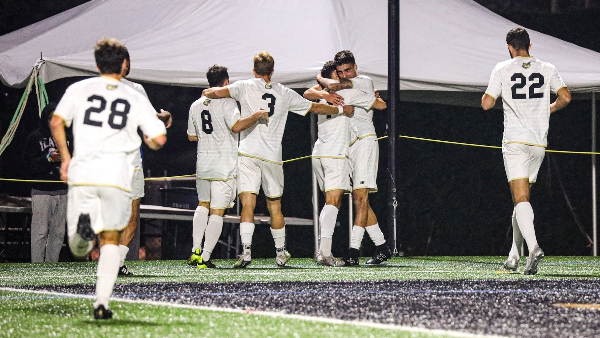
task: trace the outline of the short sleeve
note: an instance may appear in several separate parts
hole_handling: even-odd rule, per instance
[[[240,118],[240,111],[238,107],[237,102],[233,100],[228,99],[224,101],[223,107],[223,111],[226,125],[227,125],[230,130],[231,130],[234,125]]]
[[[163,122],[157,118],[156,112],[154,108],[148,99],[144,97],[140,94],[138,97],[140,100],[140,116],[139,127],[145,135],[152,139],[158,136],[166,134],[166,129]]]
[[[187,131],[187,135],[192,136],[198,136],[197,134],[197,130],[195,124],[195,119],[197,107],[197,102],[195,102],[195,103],[191,105],[189,112],[188,123]]]
[[[551,68],[550,79],[550,83],[549,81],[551,93],[556,93],[560,88],[565,87],[566,87],[566,85],[562,79],[558,72],[554,66],[552,66]]]
[[[361,108],[367,111],[371,110],[372,105],[376,102],[376,98],[374,95],[358,90],[350,90],[348,100],[346,104],[351,105],[355,107]]]
[[[240,101],[244,91],[245,85],[244,87],[245,82],[243,81],[237,81],[227,86],[228,90],[229,88],[230,97],[238,101]]]
[[[368,77],[363,76],[359,76],[354,78],[350,79],[353,85],[352,89],[357,89],[367,93],[374,93],[374,85],[372,80]]]
[[[487,94],[496,99],[500,96],[502,90],[501,75],[498,66],[496,66],[492,72],[487,89],[486,88],[485,94]]]
[[[67,127],[70,127],[76,113],[74,105],[75,103],[74,101],[76,97],[72,88],[68,88],[63,96],[59,102],[55,110],[54,115],[59,116],[64,120]]]
[[[312,102],[306,99],[294,91],[286,87],[285,89],[286,99],[289,104],[288,110],[294,113],[305,116],[312,107]]]
[[[144,88],[141,84],[135,83],[133,84],[135,84],[133,88],[141,94],[147,98],[148,98],[148,96]]]

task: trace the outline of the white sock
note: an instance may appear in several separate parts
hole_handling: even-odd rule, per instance
[[[96,308],[100,305],[104,305],[105,308],[108,309],[108,302],[113,290],[114,285],[117,278],[119,266],[119,246],[112,244],[104,244],[100,250],[100,255],[97,268],[96,301],[95,299],[94,307]]]
[[[379,226],[377,222],[376,224],[369,226],[368,225],[365,229],[376,246],[378,246],[386,243],[386,241],[384,235]]]
[[[283,228],[279,229],[275,229],[271,228],[271,232],[274,240],[276,250],[277,249],[282,248],[285,246],[286,234],[285,229],[285,225]]]
[[[523,237],[519,228],[519,227],[516,216],[516,210],[517,209],[513,210],[512,220],[513,238],[511,249],[508,257],[516,256],[518,260],[521,256],[521,250],[524,238]]]
[[[353,249],[360,249],[360,247],[365,232],[365,228],[355,225],[354,225],[352,230],[352,234],[350,248]]]
[[[192,253],[197,249],[201,248],[202,240],[206,229],[209,216],[209,209],[202,206],[198,206],[195,211],[193,218],[193,244]]]
[[[205,234],[205,238],[204,247],[202,253],[202,258],[205,262],[209,260],[214,248],[219,240],[222,231],[223,225],[223,217],[216,215],[211,215],[209,218],[208,223]]]
[[[529,202],[520,202],[515,207],[515,211],[516,217],[520,231],[527,244],[528,250],[530,252],[538,245],[535,233],[534,224],[534,215],[533,210]]]
[[[325,256],[331,256],[332,254],[331,250],[332,246],[332,238],[334,233],[336,220],[337,220],[337,215],[339,211],[335,206],[326,204],[323,208],[320,214],[319,220],[321,228],[320,242],[320,246],[319,251]]]
[[[249,256],[250,249],[252,242],[252,238],[255,227],[254,223],[247,222],[244,222],[240,223],[240,235],[242,243],[244,247],[244,251],[245,255],[247,250]]]
[[[124,265],[126,263],[124,263],[129,250],[128,246],[123,245],[119,245],[120,258],[119,267]]]

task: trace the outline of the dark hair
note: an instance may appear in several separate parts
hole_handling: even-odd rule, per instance
[[[323,66],[320,73],[323,78],[327,78],[331,79],[331,73],[335,71],[336,71],[336,63],[333,61],[327,61]]]
[[[53,102],[49,102],[44,108],[41,113],[40,118],[40,126],[44,129],[49,130],[49,121],[48,121],[50,114],[52,114],[56,109],[57,105],[58,104]]]
[[[334,60],[336,65],[348,64],[349,63],[353,65],[355,64],[355,60],[354,56],[352,52],[348,50],[343,50],[335,54]]]
[[[214,66],[211,66],[206,74],[207,79],[210,87],[222,86],[225,81],[225,80],[229,79],[228,70],[226,67],[216,65],[212,65]]]
[[[258,75],[267,76],[271,75],[274,69],[274,59],[267,51],[262,51],[254,56],[254,70]]]
[[[94,51],[95,60],[101,74],[120,74],[122,66],[124,60],[128,59],[129,54],[126,47],[116,39],[110,38],[103,38],[97,42]]]
[[[506,43],[511,46],[516,50],[523,50],[528,51],[530,44],[530,40],[528,32],[522,28],[515,28],[510,30],[507,34],[506,39]]]

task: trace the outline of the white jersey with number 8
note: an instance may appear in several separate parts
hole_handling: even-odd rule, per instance
[[[536,146],[546,147],[550,113],[550,92],[555,93],[561,88],[566,86],[555,67],[549,63],[541,61],[534,57],[517,57],[498,63],[492,72],[489,84],[486,93],[494,98],[502,96],[504,113],[504,128],[503,143],[521,143]]]

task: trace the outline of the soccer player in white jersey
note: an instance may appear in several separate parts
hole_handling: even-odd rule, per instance
[[[144,187],[144,178],[142,162],[141,148],[139,154],[133,158],[134,172],[132,177],[131,188],[132,201],[131,202],[131,215],[127,226],[121,233],[119,246],[120,256],[119,270],[118,275],[123,276],[132,276],[133,274],[125,264],[125,260],[129,251],[129,245],[135,235],[140,222],[139,214],[141,202],[141,198],[145,196]],[[141,84],[127,80],[126,77],[129,74],[131,65],[129,54],[127,51],[127,64],[121,75],[121,82],[131,87],[147,98],[147,94],[144,88]],[[158,118],[164,123],[166,128],[170,127],[172,123],[172,117],[170,112],[162,110],[157,114]]]
[[[312,159],[312,165],[321,189],[325,194],[325,204],[320,214],[319,221],[321,226],[319,251],[316,258],[317,262],[323,265],[336,266],[344,266],[344,261],[334,258],[331,251],[333,235],[338,212],[341,205],[341,198],[343,193],[351,190],[350,178],[351,168],[348,157],[349,145],[351,139],[350,118],[343,116],[318,115],[318,138],[313,148]],[[319,84],[303,93],[305,98],[313,100],[320,100],[327,102],[324,97],[335,100],[340,99],[347,104],[367,110],[373,109],[385,109],[386,105],[384,101],[370,94],[357,89],[350,89],[342,90],[332,95],[327,91],[323,91]],[[334,60],[325,63],[321,71],[321,77],[339,80]]]
[[[274,59],[268,52],[262,52],[254,56],[254,79],[239,81],[224,87],[207,88],[202,94],[210,99],[232,97],[241,103],[241,116],[246,117],[259,110],[267,110],[269,117],[268,125],[259,124],[240,132],[238,189],[242,205],[240,232],[244,252],[233,267],[243,268],[251,264],[251,246],[254,229],[254,212],[257,195],[261,186],[266,196],[271,222],[271,229],[276,249],[276,261],[279,266],[284,266],[290,257],[285,247],[285,223],[281,208],[281,200],[284,184],[281,140],[282,142],[288,111],[303,115],[310,111],[317,114],[333,115],[340,114],[352,116],[354,110],[352,106],[337,107],[311,102],[285,86],[271,81],[274,70]]]
[[[550,114],[567,106],[571,99],[571,95],[555,67],[551,64],[530,56],[529,51],[531,47],[530,39],[526,29],[516,28],[508,32],[506,39],[511,59],[498,63],[492,72],[488,86],[480,104],[485,111],[493,108],[498,97],[502,96],[504,112],[504,129],[502,150],[505,168],[511,191],[514,207],[512,218],[513,241],[509,256],[504,265],[505,269],[517,271],[523,238],[526,242],[529,253],[523,274],[533,275],[537,273],[539,262],[544,258],[544,253],[538,245],[534,228],[534,214],[529,199],[531,186],[536,180],[539,169],[545,154]],[[550,104],[550,92],[558,94],[556,101]]]
[[[94,53],[100,76],[75,83],[68,88],[58,105],[51,123],[51,128],[62,158],[61,179],[69,184],[69,199],[67,213],[69,244],[74,257],[85,258],[92,248],[93,234],[98,234],[101,247],[97,270],[96,298],[94,304],[94,319],[112,319],[112,312],[109,308],[109,301],[119,269],[119,239],[121,231],[126,227],[131,211],[131,180],[133,172],[132,157],[138,154],[141,141],[137,133],[138,127],[144,132],[146,144],[153,150],[160,149],[166,141],[166,130],[147,98],[120,82],[122,70],[126,65],[126,47],[115,39],[102,39],[96,44]],[[65,126],[73,126],[74,144],[74,157],[69,153],[65,140]]]
[[[353,199],[356,211],[350,246],[347,256],[343,258],[346,266],[359,265],[360,246],[366,229],[366,231],[376,246],[375,252],[366,264],[380,264],[391,257],[391,253],[387,245],[384,235],[379,226],[376,216],[369,203],[368,193],[378,191],[376,183],[379,157],[379,150],[376,132],[372,120],[374,111],[357,108],[354,117],[350,120],[353,138],[350,143],[349,156],[352,167]],[[338,72],[339,80],[327,79],[319,75],[317,79],[322,86],[328,89],[337,91],[342,89],[355,88],[375,96],[376,95],[373,83],[369,77],[357,74],[357,65],[353,54],[346,49],[337,53],[334,58]]]
[[[212,252],[217,243],[222,231],[223,223],[223,218],[226,208],[232,207],[236,196],[236,180],[238,169],[238,133],[259,123],[267,124],[268,120],[268,111],[260,110],[245,118],[240,118],[240,112],[236,101],[232,98],[212,99],[203,96],[191,105],[189,114],[187,135],[190,141],[198,142],[196,171],[196,184],[199,202],[193,217],[193,242],[192,253],[188,261],[188,265],[195,265],[199,268],[213,268],[217,267],[210,260]],[[206,76],[210,87],[225,86],[229,85],[229,76],[226,67],[215,65],[208,69]],[[205,236],[204,246],[200,245]]]

